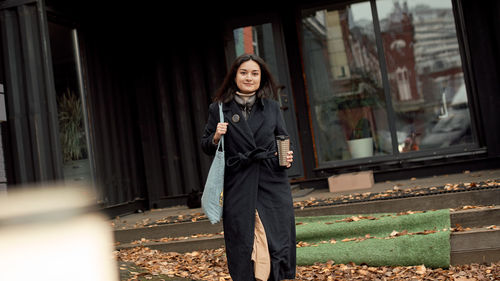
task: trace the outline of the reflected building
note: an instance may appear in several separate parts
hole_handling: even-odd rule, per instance
[[[400,147],[401,152],[419,150],[421,140],[432,134],[433,127],[439,119],[448,118],[448,108],[458,90],[464,83],[461,61],[452,9],[432,7],[420,4],[412,8],[408,7],[407,1],[402,2],[396,1],[387,17],[380,21],[385,55],[393,105],[397,120],[396,125],[399,131],[407,135],[405,142],[413,142],[412,149]],[[433,147],[439,146],[444,144],[433,143]],[[444,143],[449,145],[454,141]]]
[[[442,94],[445,95],[445,99],[449,104],[460,87],[463,85],[463,76],[460,53],[456,35],[455,24],[453,20],[453,11],[449,9],[432,8],[424,5],[420,5],[415,7],[413,11],[414,16],[415,38],[415,44],[414,51],[416,62],[416,70],[419,77],[418,84],[419,91],[423,96],[427,104],[435,110],[442,105]]]
[[[395,107],[404,112],[408,111],[417,110],[422,104],[422,98],[417,89],[416,75],[415,71],[416,61],[414,52],[415,38],[415,30],[413,24],[413,18],[406,3],[402,6],[398,2],[394,2],[394,9],[385,20],[381,21],[381,26],[383,43],[387,65],[387,70]]]

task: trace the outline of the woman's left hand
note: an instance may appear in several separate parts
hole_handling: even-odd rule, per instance
[[[291,167],[293,160],[293,151],[288,151],[287,155],[287,159],[288,165],[285,167],[289,168]]]

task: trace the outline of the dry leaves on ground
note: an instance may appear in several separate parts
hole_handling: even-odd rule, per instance
[[[297,266],[296,280],[325,280],[329,281],[336,280],[451,280],[461,281],[500,280],[500,262],[484,265],[474,264],[458,266],[452,266],[448,269],[435,269],[427,268],[423,265],[390,267],[389,266],[371,267],[366,265],[346,264],[336,264],[332,261],[325,263],[318,263],[308,266]],[[212,250],[197,251],[184,254],[170,252],[168,253],[143,247],[137,247],[132,249],[126,249],[115,252],[118,260],[133,263],[148,270],[153,275],[163,274],[173,277],[182,277],[197,280],[231,280],[227,268],[225,252],[223,248]]]

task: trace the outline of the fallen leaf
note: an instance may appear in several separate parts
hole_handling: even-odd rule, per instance
[[[416,271],[415,272],[420,275],[424,275],[425,274],[427,269],[426,269],[425,265],[421,265],[416,267]]]

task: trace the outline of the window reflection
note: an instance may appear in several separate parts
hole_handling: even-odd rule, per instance
[[[69,183],[77,183],[88,184],[92,182],[92,178],[90,158],[87,142],[87,137],[85,125],[85,117],[82,96],[79,89],[77,67],[73,37],[73,29],[69,27],[51,22],[49,22],[49,29],[55,86],[57,98],[58,115],[61,149],[63,156],[63,171],[65,181]]]
[[[302,51],[317,155],[320,164],[324,162],[391,154],[395,152],[427,151],[474,143],[467,95],[451,0],[376,0],[347,5],[335,4],[331,6],[302,11]],[[375,5],[378,15],[380,32],[375,32],[371,2]],[[371,142],[366,140],[366,148],[352,146],[353,140],[371,138]],[[377,42],[383,47],[384,68],[380,62],[382,53],[377,51]],[[391,99],[392,108],[387,108],[385,101]],[[388,121],[388,113],[396,118]],[[382,72],[388,80],[382,81]],[[398,143],[392,143],[393,137]]]
[[[399,136],[404,136],[404,140],[398,137],[400,152],[404,152],[435,148],[448,147],[454,145],[472,143],[471,123],[458,43],[457,38],[451,0],[418,0],[408,1],[377,0],[377,10],[379,15],[381,31],[393,105],[396,116],[396,128]]]
[[[368,1],[356,4],[304,12],[302,21],[303,25],[303,44],[304,62],[316,145],[319,161],[323,162],[367,157],[391,153],[392,147],[385,105],[385,101],[370,4]]]
[[[278,73],[278,66],[276,56],[272,23],[263,23],[265,24],[241,27],[233,30],[236,57],[246,53],[249,54],[255,54],[264,59],[270,68],[271,72],[276,76]]]

